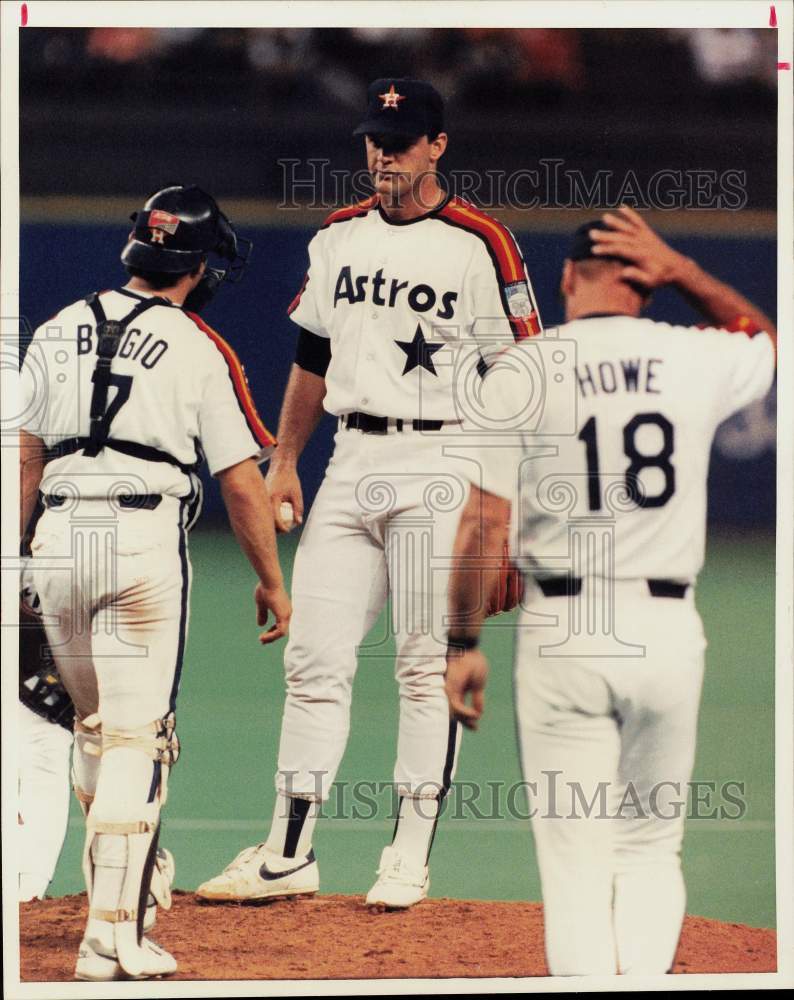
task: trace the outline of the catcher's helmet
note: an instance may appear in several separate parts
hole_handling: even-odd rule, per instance
[[[147,200],[143,210],[130,215],[135,224],[121,255],[122,264],[146,271],[174,274],[189,273],[212,252],[229,261],[230,267],[222,273],[223,278],[238,280],[250,254],[250,242],[237,236],[230,222],[220,209],[212,196],[195,185],[173,185],[158,191]],[[244,253],[240,252],[240,243],[245,244]]]

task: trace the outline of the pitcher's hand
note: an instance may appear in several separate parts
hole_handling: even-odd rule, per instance
[[[270,613],[274,616],[276,622],[259,637],[262,644],[268,644],[287,635],[292,611],[292,604],[286,591],[282,586],[272,590],[267,589],[260,581],[255,588],[255,600],[257,611],[257,624],[263,626],[267,624]]]
[[[302,524],[304,508],[302,490],[296,467],[293,463],[272,465],[265,480],[271,500],[276,530],[280,533],[287,533],[296,525]],[[287,512],[286,508],[282,511],[282,504],[290,504],[294,521],[290,522],[286,516]]]

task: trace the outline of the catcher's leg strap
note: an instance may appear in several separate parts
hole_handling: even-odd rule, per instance
[[[177,761],[180,749],[176,729],[175,716],[173,711],[163,718],[138,729],[130,730],[113,729],[105,726],[102,731],[102,754],[117,748],[140,750],[160,766],[159,798],[161,807],[165,804],[167,793],[167,782],[169,770]]]
[[[111,923],[131,922],[137,923],[143,895],[145,907],[149,891],[148,884],[144,894],[142,882],[150,846],[154,843],[159,828],[142,821],[137,829],[131,823],[126,833],[120,835],[115,829],[123,824],[101,825],[101,832],[96,828],[90,851],[91,865],[120,869],[125,871],[117,909],[101,909],[93,906],[89,907],[89,917]],[[150,869],[147,876],[151,882],[152,873]],[[138,888],[130,895],[130,889],[134,889],[137,883]],[[122,845],[119,853],[119,841]]]

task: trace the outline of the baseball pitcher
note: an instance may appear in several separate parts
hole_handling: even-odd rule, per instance
[[[374,624],[390,594],[400,708],[395,779],[401,804],[393,840],[382,852],[377,880],[366,898],[372,908],[408,908],[425,898],[429,887],[428,859],[441,803],[453,777],[459,736],[444,696],[448,559],[467,488],[460,462],[445,450],[462,432],[454,390],[461,378],[479,381],[491,355],[540,329],[522,253],[509,230],[485,213],[445,193],[436,171],[447,145],[441,96],[426,82],[388,77],[369,85],[367,113],[354,134],[364,137],[368,169],[377,193],[361,203],[332,213],[309,244],[309,271],[288,312],[299,328],[297,350],[280,418],[279,451],[268,480],[279,528],[284,529],[281,506],[287,504],[300,524],[304,507],[295,463],[324,410],[338,418],[333,454],[298,547],[292,584],[295,613],[285,659],[287,689],[278,762],[276,807],[266,842],[242,852],[221,874],[198,887],[199,896],[216,900],[239,900],[312,893],[320,886],[312,839],[319,806],[328,796],[347,742],[351,696],[359,646]]]

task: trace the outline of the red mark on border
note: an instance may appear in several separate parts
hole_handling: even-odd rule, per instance
[[[22,3],[20,11],[21,23],[21,27],[26,27],[28,20],[28,8],[26,3]]]
[[[778,26],[775,6],[773,4],[770,8],[770,15],[769,26],[776,29]],[[787,62],[778,62],[777,67],[778,71],[791,69],[791,63]]]

